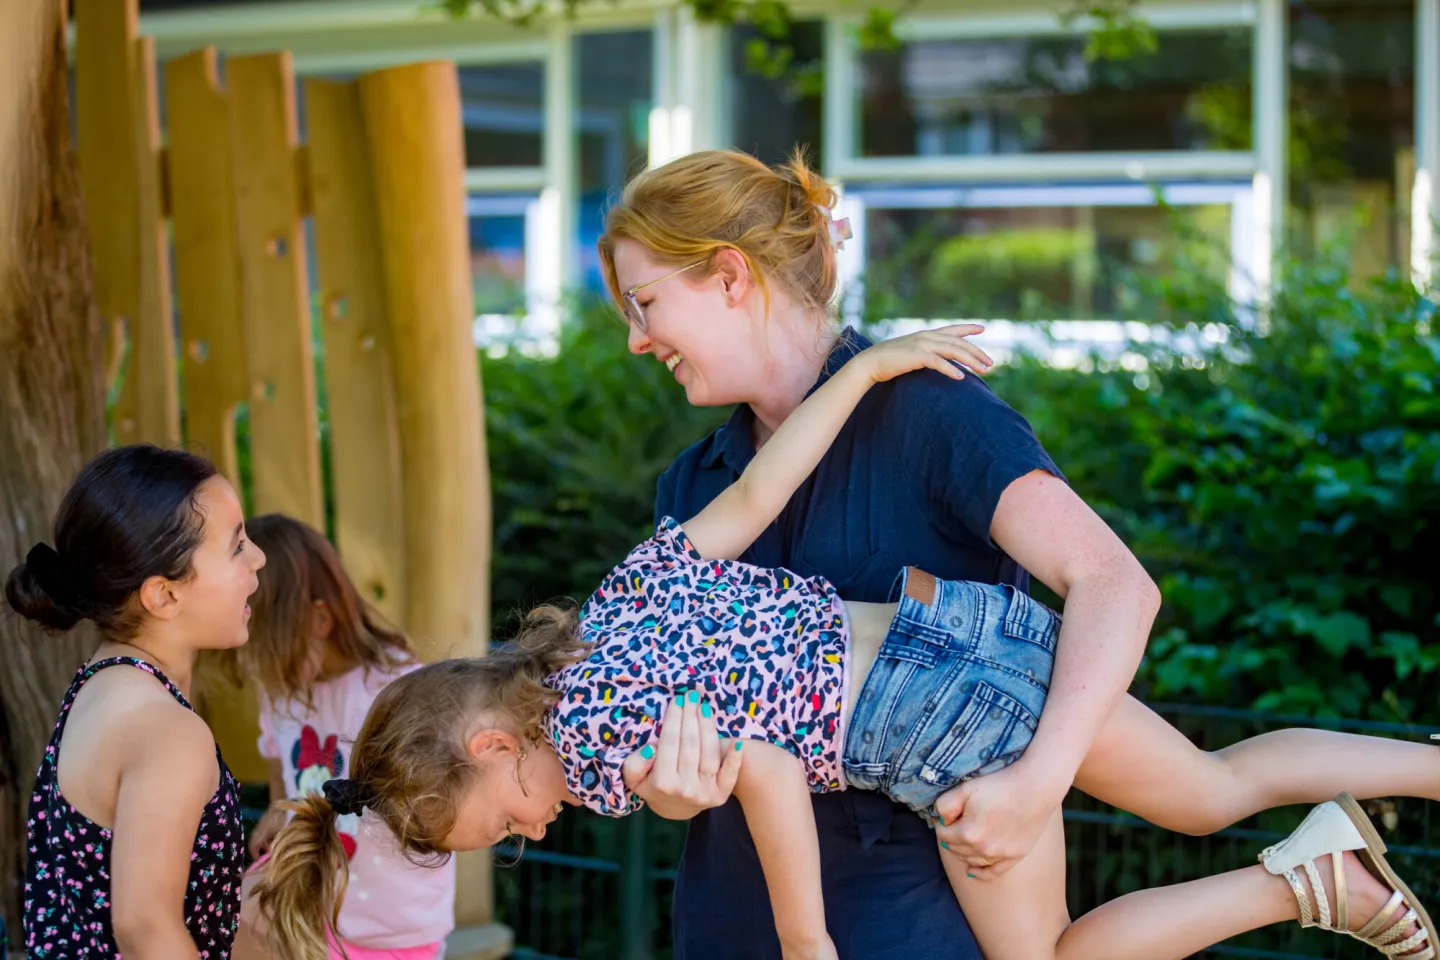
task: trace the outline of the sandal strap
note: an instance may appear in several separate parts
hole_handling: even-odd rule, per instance
[[[1404,896],[1398,891],[1394,891],[1386,905],[1367,923],[1353,934],[1358,939],[1368,942],[1383,930],[1387,929],[1391,925],[1393,916],[1404,904]]]
[[[1313,912],[1308,892],[1293,869],[1287,869],[1281,874],[1289,884],[1297,900],[1299,911],[1301,928],[1314,927]]]
[[[1421,917],[1415,911],[1407,909],[1404,916],[1395,921],[1395,925],[1370,942],[1380,948],[1399,940],[1404,940],[1406,930]],[[1425,931],[1421,930],[1416,936],[1424,940]],[[1418,944],[1411,944],[1411,946],[1418,946]]]
[[[1337,902],[1335,922],[1333,929],[1339,932],[1348,932],[1349,919],[1348,914],[1348,891],[1345,881],[1345,870],[1342,854],[1332,853],[1331,857],[1334,881],[1334,888]]]
[[[1310,888],[1318,908],[1319,920],[1316,925],[1322,929],[1332,929],[1332,916],[1328,899],[1324,890],[1320,874],[1313,860],[1304,862],[1303,867],[1310,882]]]
[[[1414,935],[1395,944],[1379,947],[1380,951],[1388,956],[1395,957],[1405,954],[1425,943],[1428,938],[1427,932],[1421,929]]]

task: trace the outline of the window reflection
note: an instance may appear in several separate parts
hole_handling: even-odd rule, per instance
[[[467,167],[508,166],[539,166],[543,163],[544,71],[541,62],[525,62],[468,66],[459,69],[466,162]]]
[[[573,47],[577,61],[576,114],[574,122],[579,140],[580,207],[579,212],[579,263],[583,287],[593,291],[604,290],[595,245],[603,228],[604,209],[609,198],[618,196],[628,178],[644,170],[648,159],[650,109],[653,105],[652,30],[640,30],[585,34],[575,38]]]
[[[907,43],[897,51],[864,53],[859,95],[861,154],[871,156],[951,156],[1065,152],[1248,149],[1250,144],[1252,34],[1248,27],[1162,32],[1157,51],[1114,61],[1086,61],[1083,37],[1069,35],[925,40]]]
[[[866,215],[865,315],[874,320],[901,317],[941,317],[995,319],[1116,319],[1131,316],[1138,307],[1132,273],[1158,267],[1183,244],[1212,281],[1225,285],[1230,265],[1231,208],[1227,203],[1168,210],[1154,206],[1095,206],[929,209],[870,209]]]
[[[467,200],[470,271],[476,315],[499,314],[515,315],[524,313],[526,308],[526,211],[536,201],[529,196],[475,196]]]
[[[1291,231],[1302,253],[1336,241],[1351,248],[1357,276],[1374,274],[1409,260],[1409,207],[1414,168],[1415,3],[1411,0],[1308,0],[1290,3],[1289,43]]]

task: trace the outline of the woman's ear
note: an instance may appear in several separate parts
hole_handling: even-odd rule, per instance
[[[729,305],[736,306],[743,300],[753,284],[752,276],[748,263],[743,255],[733,248],[724,248],[714,255],[714,275],[719,277]]]

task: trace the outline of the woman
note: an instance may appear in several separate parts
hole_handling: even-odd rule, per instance
[[[913,564],[943,579],[1009,583],[1025,591],[1032,573],[1067,602],[1050,698],[1028,753],[1010,768],[967,784],[962,813],[937,831],[951,855],[965,860],[977,881],[1065,856],[1059,806],[1108,717],[1124,702],[1159,603],[1158,590],[1134,556],[1069,487],[1024,420],[974,376],[954,385],[944,378],[914,375],[868,395],[818,468],[742,560],[827,577],[847,600],[887,602],[897,568]],[[804,397],[869,343],[855,331],[837,329],[829,313],[838,277],[828,215],[835,192],[799,158],[778,171],[735,151],[687,156],[637,177],[611,212],[599,249],[610,291],[630,319],[630,350],[668,365],[692,405],[738,404],[729,422],[682,453],[659,479],[655,516],[692,516],[731,482]],[[929,827],[880,795],[854,791],[814,797],[828,926],[840,955],[888,958],[979,956],[967,926],[1033,931],[1053,944],[1069,918],[1024,916],[978,881],[958,909]],[[731,800],[692,819],[676,884],[674,921],[676,960],[780,958],[763,877],[737,801]],[[665,756],[666,772],[636,789],[662,816],[685,817],[724,798],[704,775],[718,768],[702,757],[698,779]],[[1104,799],[1104,777],[1078,785]],[[1141,816],[1166,819],[1157,776],[1156,809]],[[1131,754],[1113,763],[1144,763]]]

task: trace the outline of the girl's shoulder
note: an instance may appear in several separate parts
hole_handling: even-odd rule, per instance
[[[207,768],[214,760],[216,747],[213,733],[203,718],[180,701],[152,677],[139,670],[107,669],[90,678],[79,692],[66,725],[63,753],[69,752],[71,760],[88,755],[90,759],[83,764],[113,764],[122,769],[136,765],[150,766],[153,759],[182,766],[194,762]]]

